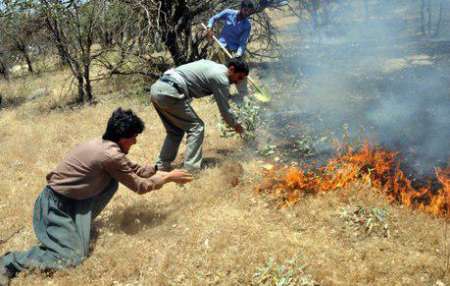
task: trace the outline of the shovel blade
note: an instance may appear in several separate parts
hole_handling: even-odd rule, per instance
[[[254,94],[255,99],[261,102],[266,103],[270,102],[272,98],[271,97],[267,89],[268,88],[263,87],[256,91]]]

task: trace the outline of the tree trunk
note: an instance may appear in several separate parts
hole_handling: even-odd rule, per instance
[[[84,90],[85,94],[87,97],[88,102],[91,103],[93,102],[92,88],[90,76],[90,63],[89,65],[88,63],[84,65],[84,75],[83,73],[84,81]]]
[[[145,37],[143,33],[139,35],[137,40],[139,53],[141,55],[145,54],[146,50],[145,43]]]
[[[165,14],[169,16],[169,17],[165,19],[167,22],[165,29],[164,37],[164,43],[166,47],[169,51],[175,64],[180,65],[187,63],[188,56],[186,50],[187,47],[183,47],[183,30],[189,23],[192,17],[191,12],[184,1],[179,1],[175,4],[171,3],[173,1],[165,1],[161,7]]]
[[[443,5],[443,1],[445,0],[441,0],[439,4],[439,13],[437,22],[436,27],[436,29],[434,35],[435,37],[439,36],[440,32],[441,25],[442,21]]]
[[[69,65],[70,65],[70,61],[67,57],[66,55],[62,50],[58,49],[57,48],[58,52],[58,53],[60,61],[59,60],[60,67],[65,67]]]
[[[322,19],[321,24],[323,26],[325,26],[329,24],[329,13],[328,6],[330,1],[328,0],[323,2],[322,5],[323,12],[321,18]]]
[[[76,76],[78,83],[78,98],[77,102],[79,103],[83,103],[85,98],[84,87],[84,83],[83,76],[80,72],[80,74]]]
[[[2,76],[3,76],[5,80],[9,80],[9,70],[7,65],[4,61],[0,60],[0,74],[2,74]]]
[[[312,0],[311,14],[312,18],[313,30],[317,30],[319,26],[318,15],[318,11],[320,7],[320,0]]]
[[[30,56],[28,52],[25,47],[25,50],[21,51],[24,58],[27,64],[28,70],[30,73],[34,73],[34,71],[32,63]]]
[[[113,33],[109,31],[107,33],[107,47],[109,48],[113,47],[114,44]]]
[[[432,13],[431,0],[428,0],[427,5],[427,19],[428,17],[427,26],[427,34],[430,35],[432,34]]]
[[[70,59],[66,52],[60,33],[58,25],[58,23],[49,17],[45,18],[47,28],[51,31],[60,59],[60,62],[61,66],[66,66],[70,65]]]
[[[19,51],[23,58],[26,62],[28,69],[28,70],[30,73],[34,73],[34,71],[30,55],[29,54],[27,46],[23,41],[19,40],[14,40],[16,48]]]
[[[365,20],[368,21],[369,19],[369,5],[368,0],[364,0],[364,4]]]
[[[426,34],[425,27],[425,0],[421,0],[420,16],[421,22],[421,31],[422,35],[424,35]]]
[[[176,33],[173,31],[171,31],[167,33],[165,41],[165,44],[169,51],[174,62],[176,66],[181,65],[186,63],[186,58],[184,54],[180,50],[178,46]]]

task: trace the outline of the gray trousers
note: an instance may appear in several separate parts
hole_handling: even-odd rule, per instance
[[[151,101],[161,119],[166,131],[166,136],[157,161],[157,165],[159,169],[164,170],[170,169],[171,164],[175,159],[181,142],[185,133],[187,134],[186,150],[184,158],[184,168],[188,170],[196,170],[200,169],[202,161],[202,145],[204,137],[204,123],[198,116],[190,105],[189,99],[185,98],[182,99],[174,98],[179,95],[177,90],[165,82],[158,81],[151,86]]]
[[[103,210],[118,189],[118,182],[112,179],[110,183],[104,191],[95,197],[84,200],[73,200],[58,194],[48,187],[44,188],[38,197],[35,204],[33,218],[33,225],[35,233],[40,244],[33,247],[29,251],[13,252],[6,253],[0,260],[0,266],[6,267],[12,274],[29,269],[50,270],[55,270],[78,265],[88,256],[91,227],[92,220]]]

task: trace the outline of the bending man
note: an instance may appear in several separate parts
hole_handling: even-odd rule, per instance
[[[238,84],[247,77],[249,70],[248,66],[244,61],[237,59],[232,59],[226,66],[209,60],[199,60],[168,71],[151,87],[151,100],[162,121],[167,133],[157,163],[158,168],[162,170],[171,170],[171,164],[175,159],[182,139],[185,133],[187,134],[187,144],[184,161],[184,168],[188,170],[200,170],[202,161],[202,146],[204,135],[204,124],[190,105],[191,99],[213,95],[224,121],[238,133],[242,133],[243,129],[232,112],[228,103],[230,84]]]

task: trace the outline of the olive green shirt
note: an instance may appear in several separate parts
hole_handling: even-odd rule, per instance
[[[213,95],[223,118],[228,125],[233,126],[237,125],[237,120],[236,116],[231,109],[228,101],[230,98],[229,89],[231,84],[228,78],[228,69],[225,65],[217,63],[213,61],[203,59],[180,66],[173,70],[182,77],[181,81],[174,77],[175,82],[183,89],[188,97],[193,98],[198,98]]]

